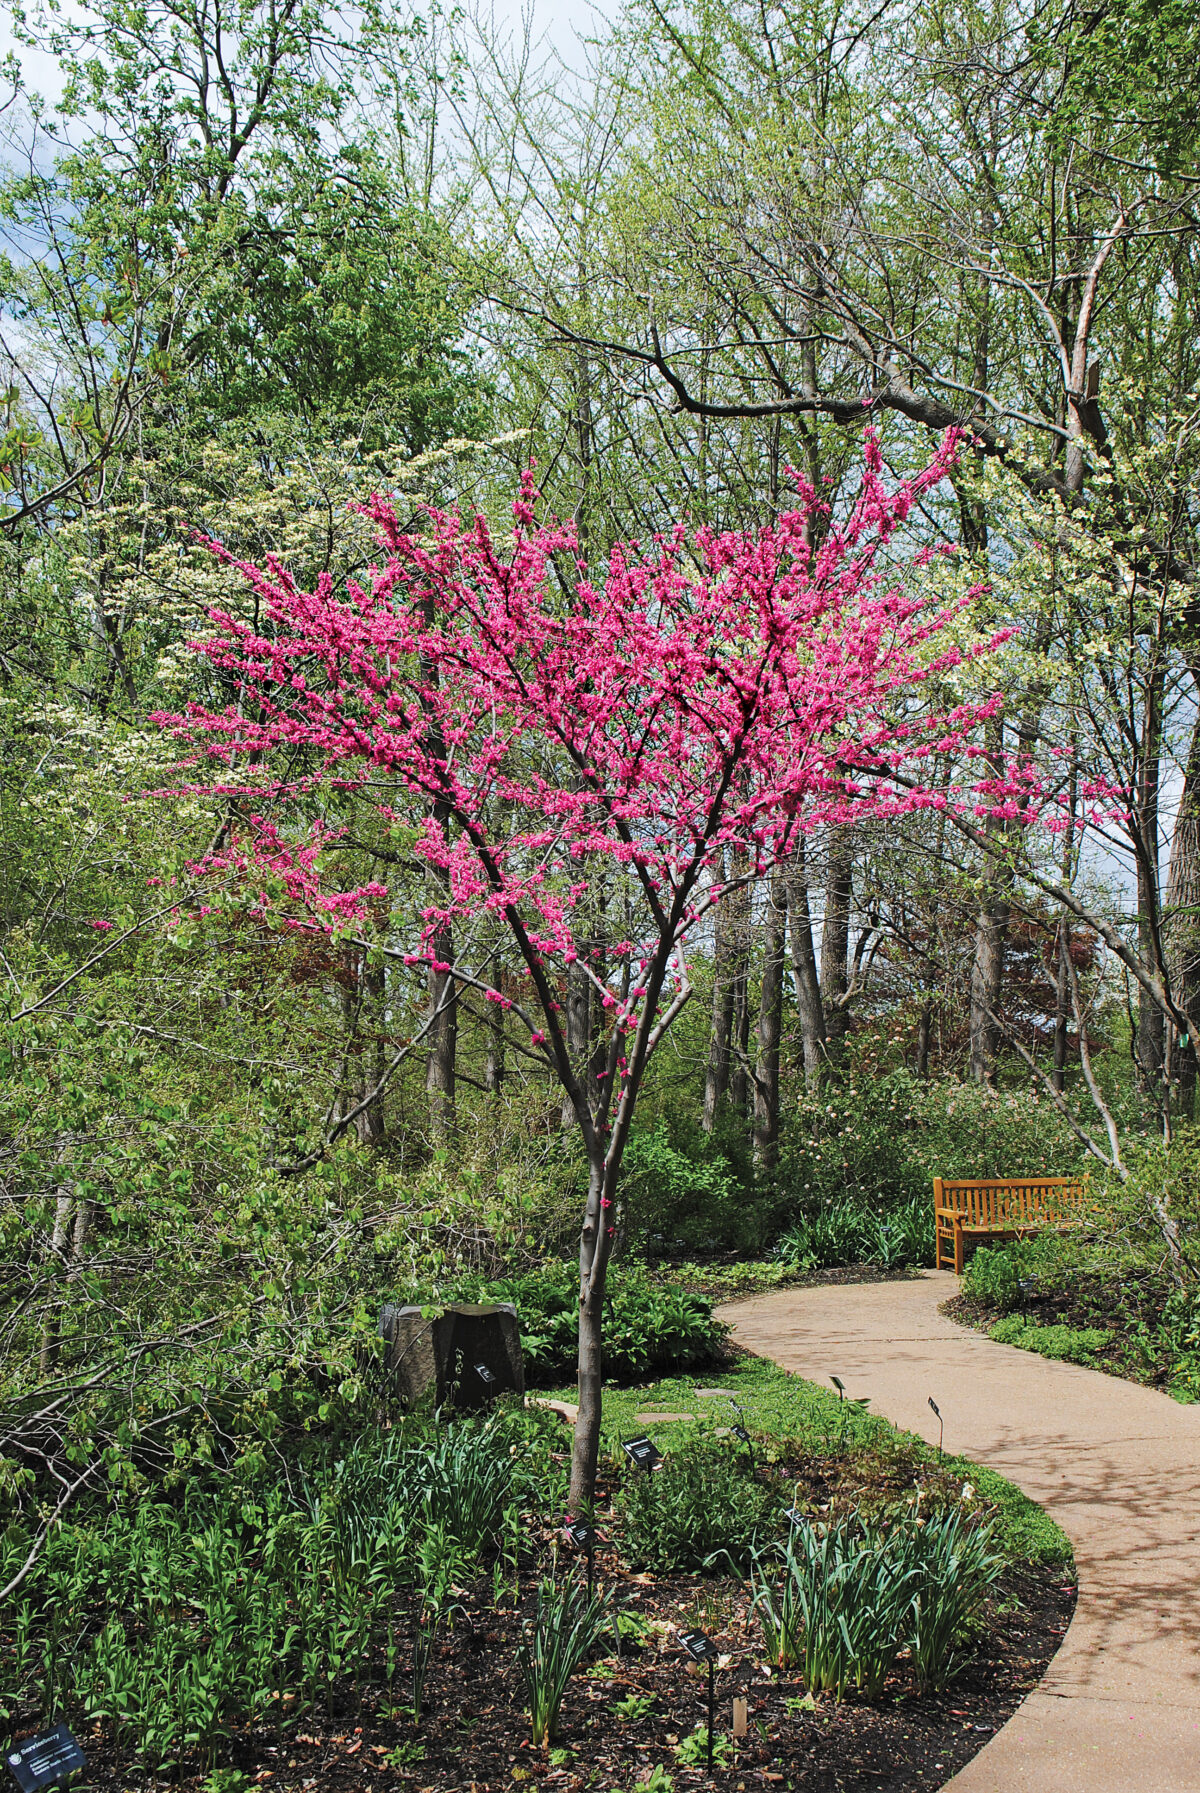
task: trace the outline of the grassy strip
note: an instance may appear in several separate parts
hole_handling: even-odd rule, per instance
[[[763,1359],[746,1357],[716,1375],[671,1377],[636,1389],[607,1389],[603,1399],[603,1449],[617,1459],[622,1439],[644,1432],[665,1452],[696,1434],[741,1422],[764,1448],[781,1458],[798,1450],[822,1456],[850,1455],[904,1445],[926,1462],[937,1463],[937,1451],[913,1434],[902,1432],[883,1419]],[[1069,1538],[1044,1510],[996,1472],[961,1457],[946,1457],[941,1464],[997,1509],[1001,1545],[1011,1560],[1037,1562],[1073,1573],[1073,1556]],[[688,1416],[683,1422],[638,1421],[638,1416],[657,1412]],[[726,1389],[733,1398],[700,1398],[698,1389]],[[558,1398],[571,1401],[575,1391],[566,1388]]]

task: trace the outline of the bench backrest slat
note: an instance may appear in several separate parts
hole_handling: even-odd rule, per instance
[[[1049,1221],[1065,1212],[1072,1212],[1085,1205],[1088,1197],[1088,1179],[1002,1179],[950,1181],[939,1179],[936,1186],[938,1211],[959,1215],[968,1227],[982,1229],[991,1227],[1000,1228],[1007,1222],[1034,1224]]]

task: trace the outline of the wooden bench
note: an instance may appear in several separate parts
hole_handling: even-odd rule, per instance
[[[1085,1177],[1072,1179],[1027,1179],[952,1181],[934,1178],[934,1195],[937,1267],[963,1274],[965,1247],[968,1241],[1021,1238],[1051,1228],[1059,1229],[1083,1223],[1089,1200],[1089,1179]]]

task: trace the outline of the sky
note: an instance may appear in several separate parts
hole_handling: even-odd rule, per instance
[[[527,11],[532,15],[533,39],[545,38],[568,62],[579,34],[592,32],[605,15],[616,8],[604,2],[598,7],[590,0],[492,0],[491,11],[496,23],[521,31]],[[56,98],[59,88],[57,65],[51,56],[15,44],[7,11],[0,9],[0,56],[15,49],[25,70],[27,87],[49,99]]]

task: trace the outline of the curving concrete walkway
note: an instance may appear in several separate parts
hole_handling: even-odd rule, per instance
[[[992,1466],[1051,1511],[1073,1542],[1079,1574],[1079,1604],[1063,1644],[1040,1684],[990,1743],[947,1786],[955,1793],[1200,1793],[1200,1407],[1183,1407],[1158,1392],[994,1343],[942,1317],[937,1307],[958,1289],[955,1276],[931,1272],[913,1281],[782,1291],[741,1301],[721,1310],[739,1344],[819,1383],[839,1374],[849,1395],[870,1396],[872,1410],[936,1443],[937,1424],[926,1402],[933,1395],[944,1417],[946,1448]]]

